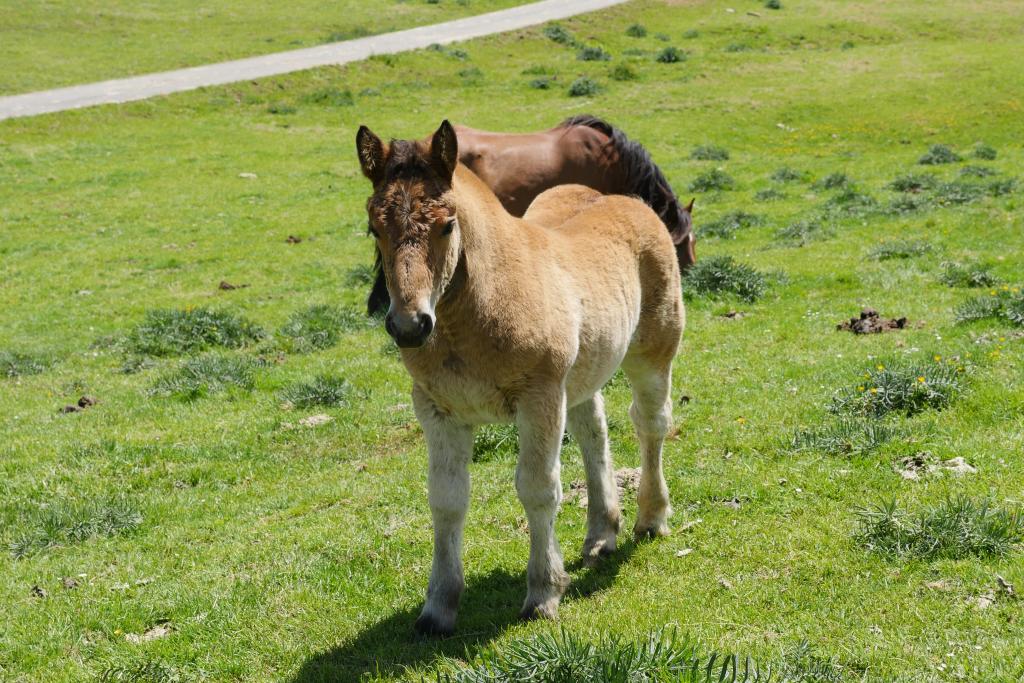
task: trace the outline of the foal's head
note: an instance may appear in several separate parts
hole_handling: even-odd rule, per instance
[[[430,141],[393,140],[386,145],[365,126],[360,127],[356,137],[357,151],[363,173],[373,184],[373,193],[367,203],[370,231],[377,241],[391,302],[385,321],[385,328],[401,348],[421,347],[430,335],[435,323],[435,306],[451,280],[456,268],[461,250],[460,234],[451,187],[458,156],[456,134],[449,122],[445,119]]]

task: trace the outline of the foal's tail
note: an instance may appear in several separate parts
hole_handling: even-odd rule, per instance
[[[666,225],[675,246],[680,268],[684,270],[695,263],[695,237],[692,226],[692,215],[693,199],[686,207],[681,204],[661,170],[653,161],[648,151],[638,142],[629,139],[624,132],[602,119],[588,115],[576,115],[560,123],[559,128],[582,126],[597,130],[609,138],[608,144],[617,154],[615,163],[619,165],[624,185],[618,190],[623,194],[637,196],[651,207]]]

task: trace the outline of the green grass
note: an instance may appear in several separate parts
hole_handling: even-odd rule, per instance
[[[766,293],[769,284],[766,275],[747,264],[737,262],[730,256],[716,256],[703,258],[685,272],[682,282],[683,292],[688,297],[705,297],[709,298],[736,297],[747,302],[754,302]]]
[[[940,410],[948,407],[951,403],[965,388],[966,367],[960,358],[943,358],[937,354],[933,359],[917,361],[900,358],[878,361],[863,372],[855,387],[846,388],[835,395],[831,407],[832,412],[875,417],[882,417],[892,413],[900,413],[910,416],[928,409]]]
[[[337,344],[343,334],[368,325],[366,319],[353,309],[345,309],[325,304],[316,304],[295,312],[285,322],[276,333],[277,343],[283,350],[293,353],[306,353],[327,349]]]
[[[319,406],[330,407],[343,407],[348,405],[352,394],[352,387],[345,378],[328,374],[320,374],[310,381],[296,383],[289,386],[281,393],[282,400],[293,407],[303,409]]]
[[[0,44],[5,45],[5,67],[0,74],[0,96],[155,72],[308,47],[418,26],[515,6],[521,0],[471,0],[430,3],[414,0],[344,0],[330,5],[304,0],[285,4],[187,0],[170,3],[148,3],[54,0],[44,3],[24,3],[5,9],[5,20],[0,23]]]
[[[911,514],[899,509],[895,500],[862,509],[859,514],[858,541],[871,550],[887,555],[909,555],[928,560],[1007,555],[1024,541],[1024,517],[1018,509],[1001,509],[987,500],[961,496],[945,499],[936,506]]]
[[[974,603],[1002,578],[1024,587],[1023,550],[924,561],[916,555],[875,553],[857,541],[860,507],[895,499],[910,519],[962,495],[1009,512],[1019,506],[1024,483],[1024,350],[1019,328],[1000,316],[957,324],[957,307],[988,289],[951,288],[942,282],[943,262],[984,263],[1011,289],[1024,280],[1024,195],[1021,188],[896,215],[885,208],[903,194],[886,185],[909,173],[980,185],[1023,176],[1021,11],[1009,1],[847,3],[783,0],[784,9],[640,0],[561,23],[567,33],[616,55],[613,62],[584,62],[536,28],[457,45],[470,61],[429,50],[123,105],[0,122],[0,349],[48,360],[43,372],[0,379],[0,549],[35,529],[49,507],[76,510],[123,500],[143,518],[135,529],[65,541],[0,563],[0,679],[53,683],[108,680],[263,681],[433,680],[442,656],[470,664],[478,654],[562,630],[595,645],[605,636],[639,644],[667,625],[708,653],[742,653],[778,672],[804,640],[803,669],[840,681],[1016,681],[1024,670],[1024,632],[1019,602],[1000,596],[983,610]],[[579,564],[587,511],[564,504],[555,526],[573,580],[556,626],[515,619],[524,596],[527,537],[514,486],[515,453],[508,428],[481,435],[465,542],[467,584],[455,638],[432,642],[411,635],[430,569],[432,540],[423,437],[410,404],[408,375],[378,320],[342,328],[333,346],[295,354],[275,331],[316,303],[360,312],[368,285],[349,274],[373,262],[364,209],[369,188],[356,163],[352,140],[360,123],[387,137],[423,137],[444,118],[485,129],[538,131],[580,112],[603,116],[644,144],[678,191],[715,165],[737,181],[733,191],[694,192],[699,262],[727,256],[762,273],[785,273],[753,303],[728,294],[687,298],[687,326],[672,378],[676,433],[665,443],[665,470],[674,508],[671,537],[635,546],[626,540],[636,514],[635,492],[626,493],[619,552],[596,570]],[[188,356],[151,356],[129,375],[120,341],[153,310],[229,311],[273,335],[234,349],[207,349],[253,360],[252,384],[188,400],[149,394],[151,386]],[[943,408],[877,418],[834,415],[827,410],[836,391],[856,388],[880,358],[933,363],[932,354],[969,360],[969,385]],[[834,238],[778,249],[776,228],[821,217],[821,205],[843,189],[811,186],[832,173],[845,173],[879,209],[829,218]],[[281,393],[322,374],[343,377],[352,388],[345,406],[320,409],[334,420],[306,427]],[[623,380],[605,389],[616,467],[636,467],[640,461],[628,414],[630,386]],[[939,462],[962,455],[978,472],[903,480],[893,463],[922,449]],[[866,306],[910,321],[905,329],[877,335],[841,334],[834,326]],[[821,432],[848,419],[899,431],[875,447],[880,434],[822,433],[811,448],[788,450],[797,432]],[[999,151],[996,159],[922,167],[916,159],[937,142],[967,158],[979,141]],[[702,239],[702,226],[737,210],[765,218],[725,239]],[[933,249],[911,258],[865,259],[874,245],[895,241],[926,241]],[[563,487],[585,477],[577,447],[570,439],[561,462]],[[652,55],[688,32],[686,64],[658,64]],[[727,162],[690,160],[692,147],[709,141],[728,146]],[[353,106],[311,104],[305,97],[327,89],[352,92]],[[603,92],[570,100],[567,85],[583,75],[602,83]],[[138,644],[125,640],[167,620],[175,627],[166,637]],[[85,393],[100,402],[76,415],[56,413]],[[965,163],[990,165],[997,177],[960,179]],[[785,199],[755,204],[758,191],[785,186]],[[431,12],[462,7],[443,2],[397,5]],[[607,78],[620,61],[638,75],[627,82]],[[770,176],[782,165],[801,175],[784,185]],[[96,50],[86,35],[76,45],[85,64]],[[467,85],[458,73],[472,65],[484,76]],[[540,76],[558,79],[547,91],[529,87]],[[272,102],[296,107],[292,115],[269,114]],[[649,27],[647,38],[625,35],[636,22]],[[220,291],[221,280],[249,287]]]
[[[254,376],[256,364],[252,359],[244,356],[221,354],[208,354],[184,360],[178,367],[159,376],[151,387],[150,393],[157,397],[172,397],[189,400],[205,397],[236,387],[243,390],[251,389],[254,385]]]
[[[162,309],[147,312],[144,320],[127,334],[123,343],[126,353],[142,356],[169,356],[198,352],[212,347],[239,348],[265,338],[265,332],[257,325],[243,317],[227,311],[220,311],[199,307],[180,310]]]
[[[0,378],[15,378],[27,375],[34,375],[44,372],[48,365],[47,360],[41,357],[23,353],[5,350],[0,350]]]

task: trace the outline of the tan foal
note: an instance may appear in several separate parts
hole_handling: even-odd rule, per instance
[[[428,493],[434,526],[434,557],[425,605],[416,625],[421,632],[452,633],[464,583],[461,553],[463,528],[470,495],[469,469],[475,425],[513,421],[520,432],[515,487],[529,519],[530,544],[523,618],[556,617],[559,601],[569,582],[553,525],[561,498],[560,445],[567,426],[584,454],[589,501],[584,560],[591,563],[615,549],[620,520],[600,389],[621,365],[633,388],[632,417],[641,445],[642,471],[634,533],[638,538],[667,534],[671,510],[662,469],[662,443],[671,423],[671,367],[684,325],[678,264],[671,238],[658,216],[641,201],[623,196],[604,196],[581,186],[558,186],[539,195],[522,219],[511,216],[485,184],[458,161],[456,133],[446,120],[429,141],[393,140],[387,144],[363,126],[356,135],[359,161],[374,190],[367,203],[370,227],[382,255],[391,304],[385,323],[413,379],[413,404],[426,436],[429,456]]]

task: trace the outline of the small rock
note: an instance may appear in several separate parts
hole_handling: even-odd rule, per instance
[[[685,549],[678,550],[675,554],[676,557],[685,557],[693,552],[693,548],[683,548]]]
[[[722,578],[724,579],[719,579],[719,584],[723,589],[728,590],[732,590],[733,586],[729,580]]]
[[[944,580],[935,580],[937,581],[926,582],[925,585],[928,588],[932,590],[946,591],[950,589],[949,584]]]
[[[942,463],[942,468],[957,475],[969,474],[973,474],[977,472],[977,469],[965,461],[963,457],[959,456],[954,458],[947,460]]]
[[[741,311],[732,310],[725,313],[720,316],[721,317],[732,320],[738,320],[744,318],[746,314]]]
[[[986,593],[973,599],[973,603],[978,609],[983,610],[988,608],[995,604],[995,595],[992,593]]]
[[[70,590],[75,588],[78,586],[78,582],[74,578],[70,577],[63,577],[62,582],[63,588]]]
[[[741,506],[741,501],[737,497],[733,497],[731,500],[721,501],[723,505],[730,508],[735,510],[739,510]]]
[[[249,179],[255,179],[259,177],[256,173],[248,172],[243,172],[238,174],[238,178]]]
[[[322,414],[317,414],[299,420],[299,425],[312,428],[331,422],[334,418],[328,415]]]
[[[905,479],[910,480],[917,480],[932,470],[935,464],[935,457],[928,451],[921,451],[911,456],[907,456],[901,459],[896,463],[895,470],[898,473]]]
[[[1005,578],[1000,575],[997,575],[996,578],[998,584],[1003,593],[1010,597],[1016,597],[1014,585],[1008,582]]]
[[[35,584],[31,589],[31,595],[36,598],[43,599],[48,596],[48,592],[43,588]]]
[[[159,623],[148,629],[143,634],[125,634],[126,641],[136,644],[146,642],[165,637],[172,632],[172,627],[168,622]]]

